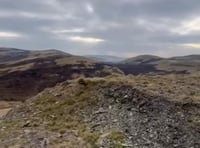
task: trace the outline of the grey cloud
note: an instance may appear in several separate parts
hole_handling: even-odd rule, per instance
[[[199,0],[115,0],[32,0],[0,0],[0,32],[16,32],[24,35],[28,38],[20,38],[0,40],[0,46],[10,46],[28,49],[38,49],[55,48],[76,54],[88,54],[92,53],[103,54],[125,55],[123,56],[142,54],[158,54],[163,56],[188,54],[190,50],[192,52],[200,53],[200,50],[191,48],[183,49],[182,44],[191,43],[199,44],[200,33],[198,31],[185,34],[179,34],[173,31],[173,29],[181,27],[182,23],[191,20],[191,19],[200,17]],[[102,39],[106,42],[100,42],[97,44],[87,44],[75,42],[65,39],[71,37],[79,37],[83,41],[87,39]],[[72,31],[82,28],[85,31]]]

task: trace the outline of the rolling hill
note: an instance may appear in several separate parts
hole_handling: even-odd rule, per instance
[[[0,63],[12,61],[19,60],[28,56],[29,52],[29,51],[19,49],[13,48],[5,48],[1,47],[0,50]]]
[[[121,73],[121,71],[116,68],[106,65],[84,57],[71,55],[54,49],[49,50],[37,51],[32,51],[9,48],[0,48],[0,55],[1,59],[0,66],[0,89],[1,95],[0,100],[10,100],[8,101],[24,100],[36,94],[46,88],[51,87],[55,85],[59,82],[61,82],[67,79],[72,79],[81,76],[91,77],[94,76],[103,76],[108,75],[112,73]]]
[[[191,55],[178,57],[164,58],[159,57],[151,55],[142,55],[140,56],[139,56],[127,59],[117,64],[119,68],[127,74],[150,74],[148,73],[155,74],[162,74],[177,73],[175,74],[182,73],[191,73],[200,71],[200,55]]]
[[[143,64],[148,63],[146,64],[151,63],[162,60],[162,58],[157,56],[151,55],[141,55],[139,56],[127,59],[123,61],[121,61],[121,63],[126,64]]]

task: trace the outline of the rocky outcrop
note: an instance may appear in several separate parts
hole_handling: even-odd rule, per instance
[[[99,93],[103,95],[103,101],[101,100],[97,107],[96,106],[92,114],[90,114],[89,122],[95,130],[104,130],[116,128],[123,132],[127,141],[127,145],[132,145],[132,147],[136,147],[140,148],[145,147],[153,148],[180,147],[184,148],[191,147],[196,147],[200,146],[199,140],[200,136],[199,129],[200,131],[200,125],[194,127],[193,123],[194,118],[199,118],[199,112],[200,106],[192,104],[184,104],[168,101],[168,99],[150,95],[141,92],[129,86],[117,86],[114,84],[99,90]]]

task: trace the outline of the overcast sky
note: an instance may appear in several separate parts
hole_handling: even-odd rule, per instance
[[[25,49],[59,49],[74,54],[84,55],[91,54],[111,55],[129,57],[141,54],[152,54],[166,57],[171,56],[194,54],[200,54],[200,0],[0,0],[0,46],[7,47],[13,47]]]

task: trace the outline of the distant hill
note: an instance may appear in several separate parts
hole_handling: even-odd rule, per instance
[[[156,68],[160,70],[168,71],[172,71],[181,72],[181,71],[187,73],[192,73],[198,71],[200,71],[200,55],[189,55],[187,56],[175,57],[164,59],[155,64]]]
[[[75,56],[61,51],[53,49],[48,50],[34,51],[25,50],[10,48],[0,48],[0,55],[1,59],[0,64],[0,89],[1,95],[0,100],[24,100],[29,97],[34,95],[46,88],[51,87],[58,83],[68,79],[72,79],[81,76],[89,77],[98,76],[105,76],[114,73],[122,73],[119,69],[113,67],[102,63],[99,63],[93,60],[83,57],[79,56]]]
[[[176,57],[168,58],[162,58],[157,56],[149,55],[143,55],[139,56],[127,59],[117,64],[120,69],[126,73],[139,74],[154,73],[158,74],[158,73],[162,74],[175,73],[191,73],[195,72],[200,71],[200,55],[192,55]]]
[[[29,51],[19,49],[11,48],[5,48],[1,47],[0,50],[0,63],[5,62],[19,60],[28,56],[29,52]]]
[[[180,60],[190,60],[200,62],[200,55],[190,55],[186,56],[182,56],[169,58],[169,59]]]
[[[151,55],[141,55],[139,56],[138,56],[124,60],[125,61],[121,61],[121,63],[126,64],[143,64],[148,63],[146,64],[150,63],[162,60],[162,58],[157,56]]]
[[[85,57],[92,59],[99,62],[110,63],[117,63],[122,61],[126,59],[125,58],[113,56],[105,55],[86,55]]]
[[[5,48],[1,47],[0,50],[0,64],[3,63],[10,62],[14,62],[22,60],[30,60],[36,58],[54,57],[59,57],[70,56],[70,54],[57,50],[54,49],[42,50],[43,51],[39,50],[33,51],[29,50],[25,50],[13,48]]]

